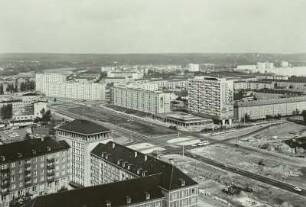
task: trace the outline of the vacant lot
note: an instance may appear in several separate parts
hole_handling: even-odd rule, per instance
[[[104,122],[108,122],[139,133],[150,136],[151,135],[162,135],[171,134],[175,133],[175,131],[170,129],[169,128],[160,126],[155,124],[149,123],[132,118],[128,118],[127,116],[123,116],[114,112],[109,111],[102,108],[93,108],[85,106],[81,106],[83,107],[75,107],[67,109],[70,112],[91,118],[95,120],[98,120]]]
[[[269,156],[265,154],[257,153],[250,151],[246,150],[242,148],[233,147],[221,144],[217,144],[191,150],[196,154],[224,163],[228,164],[228,165],[242,169],[258,174],[285,182],[289,183],[306,188],[306,183],[305,176],[303,168],[300,163],[296,163],[281,158],[277,158],[273,156]]]
[[[200,197],[214,207],[226,206],[226,201],[234,206],[244,206],[248,207],[263,206],[267,207],[276,206],[286,206],[305,207],[306,198],[280,189],[275,188],[260,182],[229,172],[211,166],[192,159],[187,157],[183,157],[180,155],[166,155],[161,157],[166,161],[172,162],[178,167],[198,182],[200,190]],[[232,184],[240,188],[244,189],[248,186],[253,192],[248,192],[241,190],[237,195],[230,195],[223,192],[223,189]],[[284,205],[287,203],[291,205]]]

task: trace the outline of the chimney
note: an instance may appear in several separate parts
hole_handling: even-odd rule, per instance
[[[147,171],[143,171],[142,174],[143,177],[146,176]]]
[[[145,192],[145,196],[146,200],[150,200],[150,193],[149,192]]]
[[[1,156],[1,161],[4,162],[5,160],[5,156]]]
[[[107,200],[106,203],[106,207],[111,207],[111,202]]]
[[[129,204],[131,203],[131,197],[130,196],[126,196],[126,203]]]
[[[136,158],[138,156],[138,152],[136,151],[135,150],[134,157]]]
[[[144,155],[144,161],[147,161],[147,155]]]
[[[137,174],[140,175],[140,174],[142,170],[143,169],[139,168],[137,170]]]
[[[115,146],[115,143],[112,143],[112,147],[114,150]]]
[[[183,179],[179,179],[180,183],[180,186],[183,187],[186,185],[185,180]]]
[[[117,159],[117,165],[121,165],[120,164],[122,160],[123,159],[119,159],[118,161]]]
[[[128,165],[127,169],[130,170],[132,165],[133,164],[128,164]]]
[[[42,135],[41,138],[42,143],[45,139]]]

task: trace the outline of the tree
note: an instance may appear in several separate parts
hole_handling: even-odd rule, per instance
[[[245,122],[249,122],[250,120],[250,115],[246,114],[245,113],[244,120]]]
[[[31,200],[32,195],[30,193],[26,193],[26,195],[20,195],[20,196],[16,198],[14,197],[10,203],[9,206],[12,207],[19,207],[23,206],[28,202]]]
[[[0,110],[1,117],[4,119],[11,119],[12,117],[12,104],[7,104],[9,105],[4,105]]]
[[[0,84],[0,95],[4,94],[4,91],[3,84]]]
[[[302,115],[304,122],[305,126],[306,124],[306,110],[304,110],[302,111]]]

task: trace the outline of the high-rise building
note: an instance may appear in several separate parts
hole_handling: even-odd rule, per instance
[[[64,141],[60,141],[58,142],[49,138],[43,139],[33,139],[2,145],[0,145],[0,207],[8,207],[11,200],[20,196],[28,194],[34,197],[41,195],[57,192],[60,188],[67,187],[70,179],[71,170],[70,166],[68,153],[69,145]]]
[[[66,81],[66,76],[59,74],[47,73],[45,74],[36,74],[36,90],[39,91],[47,96],[53,97],[66,98],[76,99],[97,100],[105,100],[105,84],[97,83],[76,82],[70,81]]]
[[[191,113],[208,118],[211,118],[215,120],[221,121],[224,125],[227,119],[230,125],[233,117],[233,81],[225,78],[211,77],[205,77],[201,77],[194,79],[189,82],[188,93],[189,98],[188,103],[188,108]]]
[[[85,186],[90,186],[90,179],[91,175],[90,170],[91,167],[90,162],[90,151],[100,143],[106,143],[112,139],[110,130],[102,126],[89,121],[83,120],[74,120],[64,124],[56,128],[56,136],[58,140],[64,140],[68,143],[71,148],[71,154],[72,174],[71,183],[76,185]]]
[[[126,108],[153,114],[164,113],[170,112],[170,93],[165,93],[161,91],[158,91],[158,85],[149,83],[147,84],[133,85],[117,85],[112,88],[112,101],[111,101],[113,105],[120,106]]]

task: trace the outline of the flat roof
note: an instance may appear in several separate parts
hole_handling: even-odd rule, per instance
[[[57,128],[58,129],[64,131],[83,134],[85,135],[88,135],[102,133],[110,131],[109,129],[105,127],[90,121],[78,119],[77,119],[70,122],[64,124]]]

